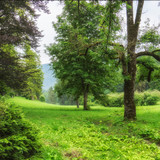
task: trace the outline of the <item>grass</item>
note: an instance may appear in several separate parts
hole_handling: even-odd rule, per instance
[[[40,130],[41,140],[43,146],[43,150],[42,155],[37,156],[32,158],[32,160],[101,160],[160,160],[160,152],[159,148],[160,140],[160,127],[159,129],[160,123],[159,119],[160,115],[160,104],[153,106],[137,107],[137,122],[123,122],[123,108],[107,108],[99,106],[100,107],[92,107],[90,111],[83,111],[81,106],[79,110],[74,106],[67,106],[53,105],[44,103],[37,101],[32,101],[19,97],[14,98],[9,100],[9,101],[21,106],[25,114],[25,117],[37,125]]]

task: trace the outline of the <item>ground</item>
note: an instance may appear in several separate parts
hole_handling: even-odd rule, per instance
[[[160,152],[159,148],[160,140],[160,127],[159,129],[160,123],[159,119],[160,115],[160,104],[153,106],[137,107],[137,121],[131,122],[123,121],[123,108],[95,106],[91,107],[91,111],[83,111],[82,107],[78,109],[74,106],[67,106],[53,105],[36,101],[31,101],[20,97],[16,97],[13,99],[8,100],[15,103],[21,107],[24,113],[26,118],[27,118],[38,126],[42,144],[43,146],[43,150],[42,154],[32,158],[32,160],[43,160],[41,159],[50,160],[109,160],[160,160]]]

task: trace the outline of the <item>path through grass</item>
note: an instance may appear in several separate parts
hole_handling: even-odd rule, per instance
[[[154,106],[137,107],[137,122],[123,122],[123,108],[116,108],[94,107],[91,108],[91,111],[83,111],[82,108],[78,109],[74,106],[67,106],[53,105],[40,102],[27,100],[18,96],[13,99],[11,99],[8,101],[13,102],[22,107],[26,117],[36,124],[40,130],[41,138],[43,146],[43,154],[39,157],[32,158],[35,160],[43,160],[41,159],[50,160],[65,160],[69,159],[74,160],[139,160],[160,160],[160,152],[159,148],[160,140],[160,105]]]

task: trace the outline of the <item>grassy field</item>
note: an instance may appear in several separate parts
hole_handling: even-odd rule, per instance
[[[160,143],[160,104],[153,106],[137,107],[137,122],[123,122],[123,108],[107,108],[99,106],[100,107],[91,107],[91,111],[83,111],[81,106],[79,110],[74,106],[67,106],[53,105],[40,102],[27,100],[23,98],[19,97],[15,97],[15,98],[8,100],[20,106],[25,114],[25,117],[37,125],[41,137],[41,141],[43,145],[43,150],[42,154],[38,157],[33,157],[32,160],[92,160],[160,160],[160,151],[159,147]]]

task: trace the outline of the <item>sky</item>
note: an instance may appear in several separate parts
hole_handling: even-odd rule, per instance
[[[50,14],[45,14],[47,13],[40,12],[40,15],[37,21],[37,25],[44,36],[40,41],[40,47],[37,49],[39,50],[41,63],[44,64],[50,63],[50,58],[45,52],[45,46],[47,46],[50,44],[55,42],[54,38],[56,37],[56,33],[54,30],[52,23],[57,21],[57,19],[56,17],[62,13],[63,7],[63,3],[61,3],[57,1],[49,1],[48,5],[49,11],[50,9]],[[158,25],[156,24],[160,23],[160,6],[157,5],[160,3],[160,2],[151,0],[153,1],[146,0],[144,4],[141,21],[141,24],[145,24],[143,23],[148,19],[146,18],[150,18],[150,22],[151,26],[154,25]],[[125,9],[124,11],[123,9],[121,13],[125,16]],[[134,5],[136,6],[138,2],[136,1],[134,1]]]

